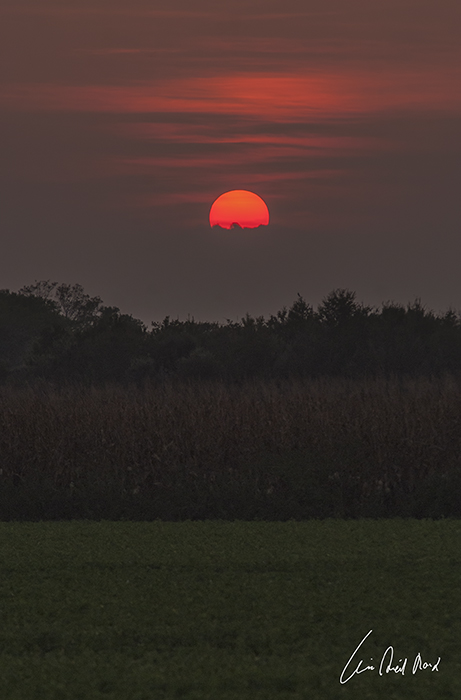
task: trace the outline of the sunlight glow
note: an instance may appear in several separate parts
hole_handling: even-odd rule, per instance
[[[252,192],[245,190],[234,190],[225,193],[216,199],[211,208],[209,218],[211,227],[218,226],[222,228],[229,229],[238,227],[243,228],[255,228],[262,225],[268,225],[269,221],[269,212],[267,206],[261,197]]]

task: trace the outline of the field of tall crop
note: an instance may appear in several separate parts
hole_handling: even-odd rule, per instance
[[[20,388],[0,388],[0,520],[32,520],[80,518],[126,520],[240,519],[278,520],[335,517],[457,517],[461,516],[461,379],[447,377],[443,379],[393,379],[355,380],[335,379],[237,384],[199,381],[99,387],[38,385]]]

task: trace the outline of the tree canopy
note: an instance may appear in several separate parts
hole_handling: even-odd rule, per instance
[[[286,378],[332,376],[357,377],[361,376],[418,375],[432,376],[461,372],[461,316],[451,309],[438,317],[416,300],[405,307],[391,302],[384,303],[380,309],[365,306],[357,301],[355,293],[345,289],[332,290],[315,309],[299,293],[290,308],[283,308],[267,319],[246,314],[239,322],[229,320],[225,323],[171,320],[168,316],[162,321],[153,322],[149,330],[141,321],[121,312],[117,307],[105,307],[99,297],[90,297],[79,284],[72,285],[44,280],[24,287],[16,293],[0,290],[0,381],[19,382],[40,379],[62,382],[143,382],[145,378],[218,379],[229,381],[243,381],[255,378]]]

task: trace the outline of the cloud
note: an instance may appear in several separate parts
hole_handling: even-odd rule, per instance
[[[316,120],[351,116],[385,111],[418,109],[428,111],[461,110],[461,94],[458,88],[461,81],[461,68],[453,67],[452,71],[441,75],[437,72],[410,73],[400,72],[377,75],[366,71],[296,75],[239,74],[208,78],[198,77],[165,81],[161,80],[126,86],[91,85],[87,86],[75,86],[51,84],[17,84],[3,87],[0,96],[4,109],[27,110],[127,113],[199,113],[239,115],[274,121],[297,121],[308,118]]]

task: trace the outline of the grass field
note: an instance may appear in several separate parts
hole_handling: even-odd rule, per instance
[[[461,521],[388,519],[382,520],[283,522],[79,522],[0,523],[0,700],[312,700],[385,700],[445,700],[461,698],[461,600],[459,589],[461,566]],[[405,673],[367,671],[340,685],[339,677],[350,656],[369,630],[374,630],[362,647],[364,664],[379,660],[390,645],[395,648],[394,664],[408,656]],[[438,670],[411,670],[418,651],[424,662],[439,662]]]

